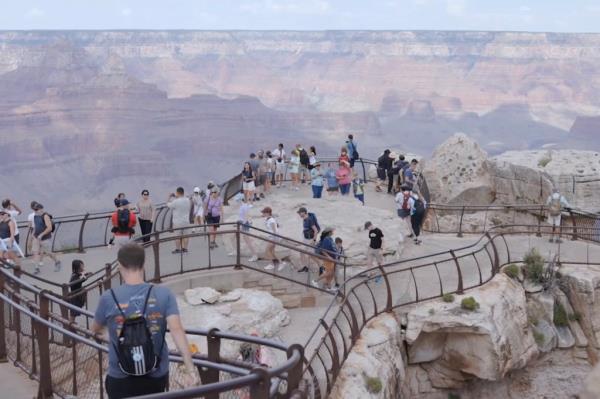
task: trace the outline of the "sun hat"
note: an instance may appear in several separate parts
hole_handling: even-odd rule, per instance
[[[193,190],[194,193],[200,193],[201,191],[202,190],[198,187],[195,187]]]

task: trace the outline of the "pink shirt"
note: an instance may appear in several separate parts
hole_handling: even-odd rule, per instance
[[[351,175],[351,171],[349,168],[345,167],[341,167],[337,170],[336,174],[336,178],[338,179],[339,184],[350,184],[352,180]]]

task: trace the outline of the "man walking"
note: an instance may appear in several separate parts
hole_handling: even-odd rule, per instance
[[[400,192],[397,193],[395,199],[397,210],[397,214],[400,219],[406,224],[407,229],[409,233],[408,237],[414,237],[414,233],[412,229],[411,218],[411,213],[414,206],[414,199],[411,191],[407,186],[403,186]]]
[[[33,223],[33,234],[34,240],[33,244],[35,267],[34,274],[40,274],[40,269],[43,265],[43,258],[46,256],[50,258],[54,261],[55,267],[54,271],[57,272],[61,270],[61,263],[52,252],[51,245],[51,239],[54,228],[52,218],[49,214],[45,212],[42,204],[36,203],[34,207],[35,213]]]
[[[190,214],[192,206],[192,200],[186,198],[183,187],[178,187],[175,193],[171,193],[166,206],[172,210],[172,215],[173,229],[178,229],[175,235],[183,235],[186,233],[185,228],[189,226],[190,222]],[[172,252],[173,254],[182,253],[188,253],[188,238],[183,238],[175,241],[176,249]]]
[[[277,271],[281,271],[286,267],[287,263],[280,260],[276,255],[276,243],[282,240],[277,236],[272,236],[270,240],[267,243],[265,253],[267,257],[272,260],[272,263],[264,267],[265,270],[274,270],[277,266]],[[270,233],[274,235],[278,235],[278,224],[272,213],[272,209],[269,207],[265,207],[261,212],[262,216],[265,217],[265,224],[266,230]]]
[[[555,242],[554,238],[557,230],[558,230],[558,238],[556,239],[556,243],[562,243],[561,236],[561,217],[563,208],[571,208],[565,197],[560,194],[558,188],[554,188],[551,195],[547,199],[546,204],[548,208],[548,223],[552,225],[552,233],[549,242]]]
[[[310,213],[305,207],[301,207],[297,212],[303,222],[303,242],[308,245],[313,247],[316,245],[319,232],[321,230],[316,216],[314,213]],[[309,272],[309,264],[311,260],[309,256],[304,253],[301,253],[301,261],[303,266],[298,272]],[[307,250],[306,247],[302,249]]]
[[[354,138],[352,134],[347,135],[348,139],[346,142],[346,145],[348,152],[350,167],[353,168],[354,166],[355,161],[359,159],[359,155],[356,142],[354,142]]]
[[[418,160],[416,159],[412,159],[410,165],[410,166],[404,168],[403,175],[403,177],[404,185],[408,187],[411,191],[415,191],[414,187],[416,184],[417,178],[416,180],[415,172],[418,164]]]
[[[373,261],[376,261],[377,266],[381,266],[383,263],[383,239],[384,235],[380,229],[376,227],[369,221],[364,224],[364,229],[368,231],[368,236],[370,241],[368,250],[367,255],[367,268],[373,267]],[[376,284],[382,279],[380,274],[375,280]]]
[[[169,349],[165,341],[165,335],[167,328],[183,360],[180,370],[185,388],[196,385],[199,381],[196,369],[193,364],[186,335],[180,319],[177,303],[173,294],[167,287],[160,285],[155,286],[144,282],[144,273],[145,251],[139,244],[127,243],[119,249],[118,255],[119,269],[123,284],[104,293],[99,301],[91,328],[94,333],[99,334],[107,327],[109,344],[108,369],[105,386],[109,399],[117,399],[163,392],[167,389],[169,377]],[[137,338],[138,345],[131,348],[131,338]]]

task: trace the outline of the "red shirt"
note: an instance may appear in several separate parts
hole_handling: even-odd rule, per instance
[[[137,219],[133,211],[130,210],[129,215],[129,220],[128,227],[131,228],[135,227]],[[111,219],[111,220],[113,227],[118,227],[118,210],[112,214]],[[113,234],[116,236],[131,236],[132,234],[128,232],[123,232],[117,231]]]

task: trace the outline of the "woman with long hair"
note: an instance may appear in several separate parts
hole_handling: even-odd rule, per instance
[[[242,185],[244,196],[247,202],[252,202],[254,197],[255,188],[256,188],[255,184],[256,176],[249,162],[245,162],[243,167],[242,174],[242,181],[243,181]]]

